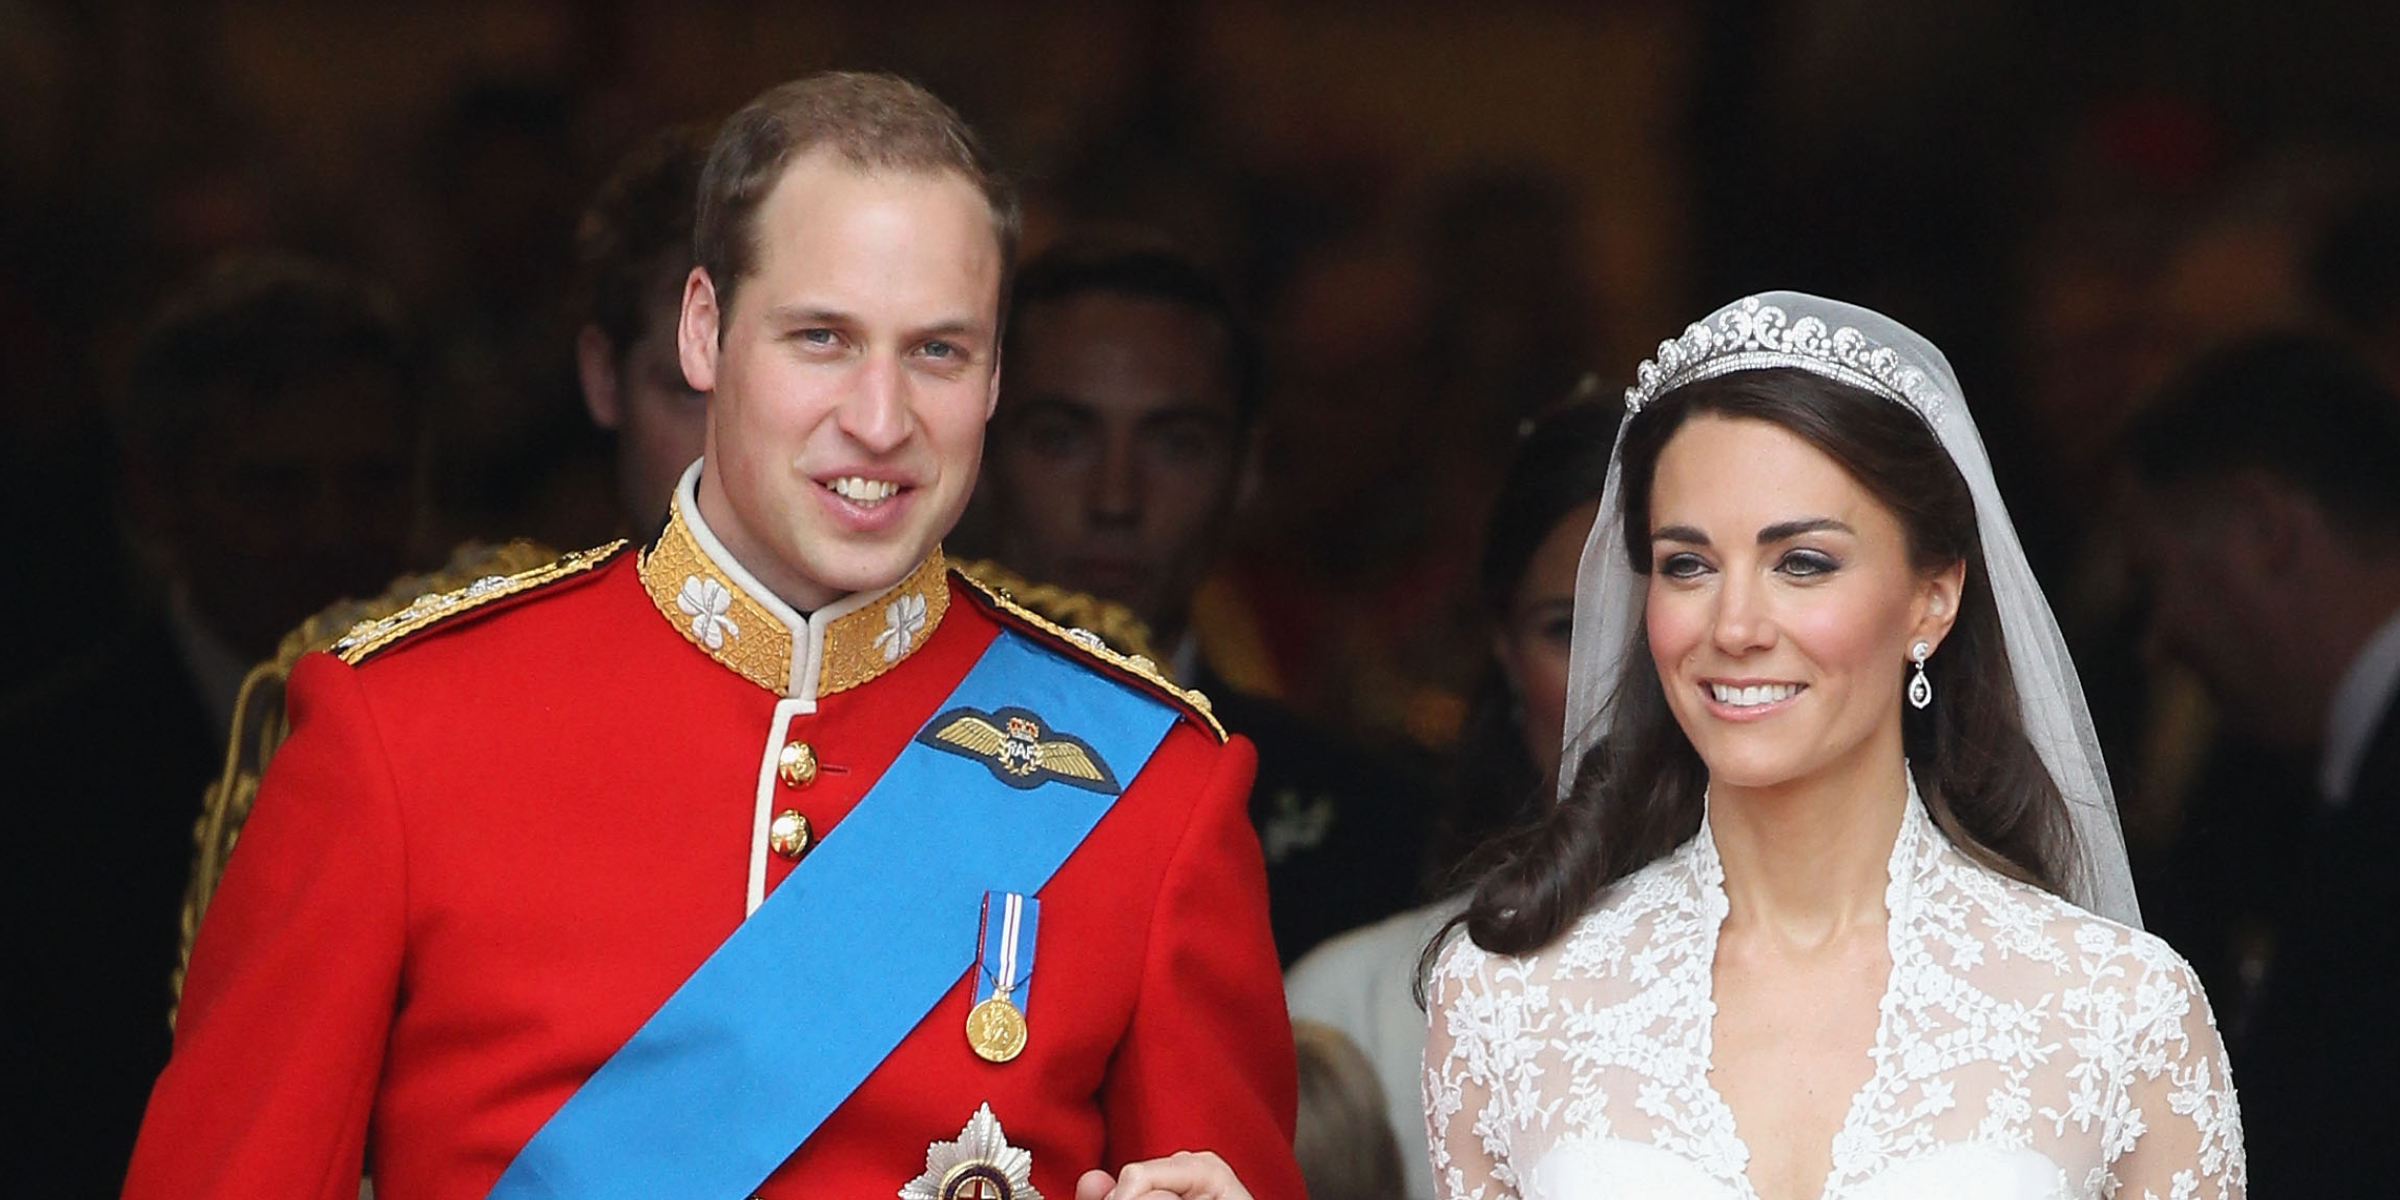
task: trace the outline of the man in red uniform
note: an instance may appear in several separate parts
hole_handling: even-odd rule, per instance
[[[351,1198],[364,1169],[386,1200],[575,1195],[1061,1197],[1110,1191],[1101,1169],[1134,1160],[1116,1194],[1239,1173],[1261,1198],[1294,1197],[1292,1050],[1266,923],[1260,855],[1243,813],[1253,757],[1218,731],[1205,703],[951,575],[938,547],[967,497],[997,385],[1000,300],[1015,220],[965,126],[932,96],[889,77],[826,74],[774,89],[727,122],[705,170],[679,341],[685,374],[709,399],[704,457],[681,481],[667,528],[646,548],[606,547],[420,603],[302,662],[290,685],[294,722],[197,941],[171,1061],[152,1097],[127,1196]]]

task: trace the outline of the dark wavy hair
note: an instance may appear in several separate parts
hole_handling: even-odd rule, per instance
[[[1623,548],[1637,573],[1650,572],[1650,493],[1658,457],[1677,431],[1697,414],[1768,422],[1798,436],[1833,460],[1899,519],[1914,568],[1930,573],[1963,561],[1966,567],[1959,612],[1941,653],[1926,666],[1939,700],[1925,711],[1902,706],[1904,749],[1931,818],[1965,854],[2003,875],[2057,892],[2075,849],[2067,804],[2024,730],[1999,618],[1986,578],[1976,514],[1966,482],[1927,424],[1901,403],[1810,373],[1790,368],[1743,371],[1675,388],[1630,419],[1622,446]],[[1607,732],[1578,763],[1572,792],[1538,821],[1486,848],[1470,904],[1427,949],[1427,962],[1457,925],[1486,951],[1521,956],[1548,944],[1596,903],[1609,887],[1672,851],[1700,830],[1707,770],[1670,710],[1654,664],[1637,632],[1616,684]]]

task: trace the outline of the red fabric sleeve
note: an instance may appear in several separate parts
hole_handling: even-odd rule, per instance
[[[319,653],[302,660],[290,682],[294,734],[279,748],[200,931],[182,1001],[172,1056],[152,1093],[128,1175],[127,1200],[356,1200],[369,1118],[397,992],[403,945],[405,861],[394,787],[371,713],[352,669]]]
[[[1292,1151],[1297,1088],[1294,1045],[1268,922],[1263,858],[1246,813],[1256,756],[1248,742],[1236,737],[1226,746],[1196,797],[1190,819],[1166,864],[1151,919],[1140,991],[1130,1029],[1111,1065],[1104,1091],[1108,1168],[1186,1150],[1211,1150],[1223,1157],[1258,1200],[1301,1200],[1304,1192]]]

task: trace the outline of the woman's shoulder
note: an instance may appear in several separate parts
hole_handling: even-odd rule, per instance
[[[1702,885],[1688,844],[1604,889],[1593,905],[1541,948],[1521,954],[1497,953],[1476,944],[1465,922],[1453,927],[1436,958],[1428,984],[1428,996],[1435,1001],[1460,994],[1506,992],[1520,995],[1571,980],[1582,990],[1621,979],[1634,986],[1649,981],[1662,954],[1671,954],[1689,945],[1695,950],[1721,917],[1721,894]]]
[[[2147,998],[2187,1005],[2202,995],[2197,976],[2178,952],[2156,935],[2090,911],[2042,887],[2003,875],[1959,857],[1973,886],[1962,888],[1947,922],[1956,934],[1972,934],[1995,964],[2019,963],[2040,968],[2044,988],[2071,987],[2129,1002]]]

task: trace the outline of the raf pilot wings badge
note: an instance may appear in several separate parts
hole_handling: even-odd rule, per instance
[[[970,707],[953,708],[933,718],[915,740],[927,746],[983,763],[999,781],[1028,791],[1047,782],[1056,782],[1105,795],[1121,793],[1121,784],[1097,752],[1081,738],[1045,729],[1042,719],[1027,709],[1010,706],[989,713]]]

